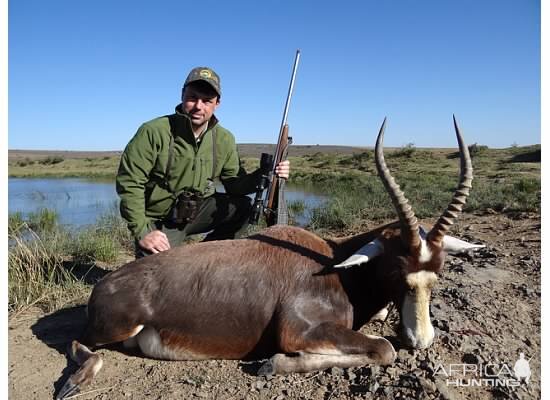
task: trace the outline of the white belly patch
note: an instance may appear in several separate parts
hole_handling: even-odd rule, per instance
[[[198,354],[184,348],[179,347],[177,348],[167,346],[162,340],[158,332],[153,327],[145,327],[136,337],[137,342],[142,352],[149,357],[153,358],[171,360],[195,360],[208,359],[209,357]]]

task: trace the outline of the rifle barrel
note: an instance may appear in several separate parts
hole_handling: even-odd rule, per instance
[[[277,143],[277,147],[275,153],[275,158],[280,153],[281,149],[280,150],[281,142],[281,138],[283,131],[284,125],[286,125],[288,113],[289,108],[293,91],[296,74],[300,57],[300,50],[298,49],[296,53],[292,74],[290,82],[286,101],[283,116],[279,133],[279,138]],[[281,160],[276,160],[276,162],[274,163],[272,172],[274,173],[276,165],[276,163]]]
[[[283,117],[281,125],[281,129],[286,123],[291,99],[296,75],[299,61],[300,57],[300,50],[297,50],[296,53],[291,79],[289,86],[287,98],[284,110]]]

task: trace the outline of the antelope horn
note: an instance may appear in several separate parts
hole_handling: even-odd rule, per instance
[[[462,210],[472,186],[473,170],[470,156],[468,148],[464,142],[458,124],[454,115],[452,115],[460,153],[460,177],[458,186],[452,199],[449,205],[430,231],[427,236],[427,240],[440,247],[446,233],[450,228]]]
[[[391,175],[385,161],[383,153],[383,141],[386,119],[385,118],[379,132],[375,149],[375,160],[378,173],[389,195],[398,215],[401,225],[402,235],[404,242],[410,249],[417,248],[420,246],[419,226],[418,221],[408,201],[405,197],[404,193],[400,190],[399,186]]]

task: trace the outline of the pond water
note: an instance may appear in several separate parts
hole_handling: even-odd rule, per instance
[[[64,225],[78,228],[95,223],[101,215],[111,212],[118,213],[119,200],[115,190],[115,185],[113,181],[105,182],[73,178],[46,179],[24,178],[8,178],[8,213],[22,212],[24,218],[30,214],[45,208],[55,210],[59,216],[59,222]],[[303,188],[287,185],[285,195],[287,202],[302,201],[307,209],[318,206],[325,201],[325,197],[310,188]],[[297,218],[297,223],[302,226],[308,223],[309,218],[307,212]]]

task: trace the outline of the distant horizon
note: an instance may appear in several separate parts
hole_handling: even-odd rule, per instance
[[[15,149],[8,149],[8,151],[29,151],[38,152],[42,151],[47,152],[102,152],[117,152],[122,153],[125,149],[97,150],[69,149],[46,149],[24,148],[26,149],[17,148]],[[365,146],[355,145],[324,144],[323,144],[296,144],[289,147],[332,147],[355,148],[361,148],[374,149],[374,145]],[[489,149],[505,149],[514,147],[523,148],[521,147],[541,146],[541,142],[537,143],[520,145],[513,146],[513,145],[501,147],[496,147],[488,146]],[[442,147],[434,146],[416,146],[413,142],[413,147],[420,149],[453,149],[459,146]],[[277,143],[259,143],[237,142],[237,146],[242,145],[275,146]],[[405,146],[384,146],[385,149],[401,148]],[[468,143],[468,145],[476,144],[482,146],[486,146],[482,143]]]

